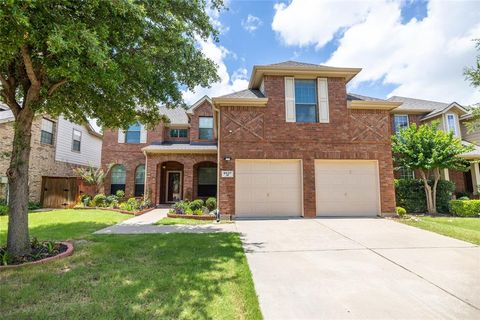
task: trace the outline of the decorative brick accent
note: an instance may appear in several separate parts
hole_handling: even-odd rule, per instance
[[[395,207],[395,197],[393,181],[393,170],[390,140],[391,124],[389,112],[376,110],[347,110],[345,82],[343,78],[328,78],[330,116],[330,123],[289,123],[285,122],[284,76],[266,76],[264,80],[266,94],[269,100],[266,107],[250,107],[238,106],[222,108],[220,114],[220,159],[219,170],[235,170],[235,159],[301,159],[303,163],[304,217],[315,217],[316,213],[315,200],[314,159],[366,159],[378,161],[380,181],[381,212],[386,215],[394,213]],[[218,203],[222,214],[235,214],[235,178],[220,178],[220,191]],[[257,122],[254,131],[248,122],[253,119],[264,119]],[[263,132],[263,140],[251,132]],[[227,156],[232,158],[231,162],[223,160]]]

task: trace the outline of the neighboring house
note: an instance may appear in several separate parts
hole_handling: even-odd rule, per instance
[[[392,133],[397,132],[411,123],[415,123],[419,125],[433,121],[438,121],[440,129],[446,131],[453,131],[454,135],[462,140],[463,144],[474,144],[475,150],[463,155],[464,158],[470,160],[480,160],[480,131],[468,132],[465,122],[471,119],[472,115],[469,109],[455,102],[449,103],[445,103],[404,97],[394,96],[387,100],[403,103],[400,106],[392,111]],[[480,185],[480,177],[479,164],[474,162],[470,165],[470,170],[466,172],[445,169],[441,171],[443,179],[453,181],[456,186],[456,192],[478,195],[478,185]],[[395,173],[396,178],[413,178],[415,173],[404,168],[400,168]]]
[[[148,130],[139,123],[126,130],[112,130],[104,132],[102,164],[116,163],[106,184],[106,191],[113,193],[120,189],[125,190],[128,195],[146,195],[156,204],[170,203],[182,199],[204,198],[217,195],[220,213],[238,217],[299,216],[309,217],[337,215],[348,216],[369,216],[394,214],[395,208],[394,178],[391,148],[391,111],[402,103],[346,94],[346,84],[362,70],[357,68],[338,68],[290,61],[278,64],[254,66],[249,85],[246,90],[215,98],[204,97],[187,110],[161,108],[171,121]]]
[[[35,202],[41,202],[45,206],[65,206],[74,203],[77,194],[83,186],[74,178],[73,167],[92,165],[99,168],[101,161],[102,135],[96,132],[88,123],[83,125],[74,124],[61,117],[57,119],[44,115],[35,117],[32,127],[31,149],[29,173],[29,200]],[[0,198],[6,198],[7,188],[6,172],[9,166],[10,158],[7,154],[12,151],[14,118],[12,112],[4,105],[0,105],[0,153],[5,154],[0,159]]]

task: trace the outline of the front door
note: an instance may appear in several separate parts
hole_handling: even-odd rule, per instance
[[[180,171],[167,171],[167,176],[166,201],[167,203],[171,203],[182,200],[181,199],[182,185],[182,172]]]

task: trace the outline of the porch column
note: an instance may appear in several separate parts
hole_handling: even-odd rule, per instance
[[[443,180],[450,181],[449,174],[449,170],[447,169],[442,169],[441,172],[441,177]]]
[[[184,163],[183,176],[183,199],[186,200],[194,200],[193,197],[193,163],[191,162],[186,162]]]
[[[476,195],[478,194],[478,187],[480,183],[480,176],[479,163],[471,163],[471,167],[470,169],[472,177],[473,194]]]

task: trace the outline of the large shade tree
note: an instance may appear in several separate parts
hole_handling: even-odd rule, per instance
[[[480,54],[478,54],[476,58],[475,66],[466,67],[464,72],[466,79],[470,82],[473,87],[480,89]],[[474,105],[472,109],[473,116],[471,120],[466,123],[467,129],[471,132],[480,130],[480,101],[478,101],[478,105]],[[476,48],[480,51],[480,39],[476,39]]]
[[[435,121],[431,123],[420,125],[412,124],[392,137],[392,150],[394,157],[394,161],[397,166],[402,167],[419,172],[425,190],[428,214],[437,214],[436,199],[436,194],[438,182],[441,177],[441,169],[450,169],[462,171],[468,170],[469,162],[458,156],[474,149],[471,145],[466,146],[461,143],[460,139],[456,138],[452,132],[446,132],[438,129],[439,122]],[[429,183],[431,179],[434,183]]]
[[[17,1],[0,1],[0,98],[11,110],[15,118],[13,145],[10,166],[7,172],[9,187],[9,215],[7,249],[13,255],[25,255],[29,250],[28,217],[27,213],[28,193],[28,173],[32,122],[35,116],[46,113],[53,116],[63,115],[71,121],[82,122],[89,118],[98,119],[99,125],[109,128],[126,127],[137,119],[148,125],[163,120],[156,107],[159,103],[169,106],[183,105],[181,89],[193,89],[196,85],[207,86],[218,79],[215,64],[201,52],[197,42],[212,37],[217,41],[217,33],[208,15],[208,10],[220,10],[223,5],[222,0],[143,0],[90,0],[86,1],[59,0]]]

